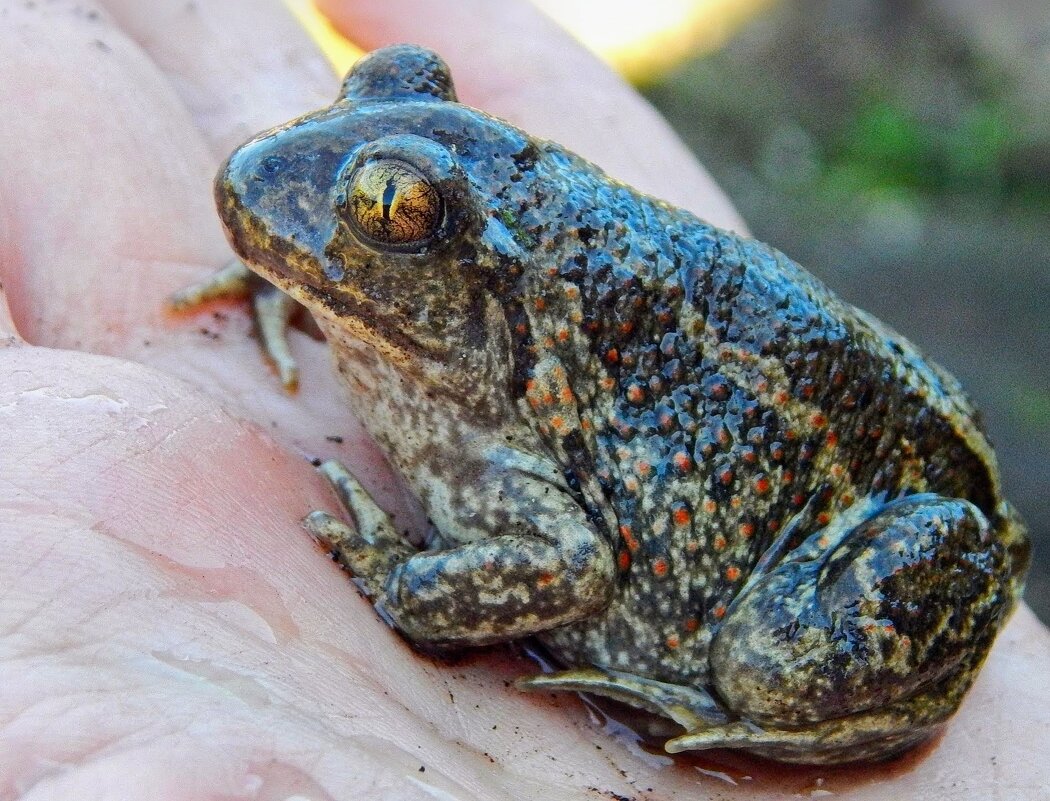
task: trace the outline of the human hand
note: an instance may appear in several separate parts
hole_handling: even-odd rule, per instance
[[[416,515],[380,456],[346,412],[322,343],[293,335],[304,390],[289,398],[262,364],[244,310],[224,306],[190,317],[165,314],[164,298],[230,258],[211,204],[210,181],[219,160],[245,136],[331,101],[339,83],[280,5],[241,0],[207,3],[118,1],[91,3],[0,3],[4,124],[0,133],[0,274],[7,299],[0,312],[0,431],[0,798],[488,798],[759,798],[823,790],[854,798],[1040,798],[1050,780],[1043,754],[1050,728],[1049,637],[1026,608],[1005,629],[971,695],[938,743],[892,765],[855,769],[787,769],[720,754],[672,767],[602,732],[575,698],[523,695],[506,684],[534,667],[499,647],[444,664],[409,651],[302,530],[298,520],[311,509],[339,510],[305,457],[340,457],[401,520]],[[633,93],[524,3],[480,0],[333,0],[322,5],[349,36],[369,48],[400,40],[431,45],[449,59],[461,98],[579,151],[616,175],[726,226],[742,227],[730,207],[665,126]],[[698,771],[722,769],[737,786]]]

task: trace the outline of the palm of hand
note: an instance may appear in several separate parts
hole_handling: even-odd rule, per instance
[[[113,1],[96,15],[84,6],[6,7],[7,64],[0,87],[17,123],[0,131],[4,170],[0,180],[0,265],[9,316],[0,302],[0,332],[11,340],[0,352],[0,544],[0,797],[82,797],[89,790],[121,796],[133,785],[146,797],[423,797],[444,792],[457,798],[592,797],[591,787],[630,797],[650,787],[661,798],[696,796],[698,775],[637,758],[590,724],[578,703],[521,695],[504,684],[529,668],[499,649],[450,667],[416,656],[391,633],[298,527],[303,513],[334,504],[303,455],[347,460],[386,507],[414,515],[388,469],[343,408],[322,344],[301,336],[294,342],[305,391],[285,398],[259,360],[243,312],[226,307],[187,319],[164,314],[165,295],[228,259],[207,189],[218,158],[243,136],[328,101],[337,82],[281,10],[239,0],[202,7]],[[502,17],[482,3],[403,2],[331,4],[334,17],[366,45],[418,39],[450,56],[463,97],[580,150],[629,180],[727,225],[740,226],[731,210],[646,107],[525,7],[507,3]],[[1050,726],[1050,689],[1041,673],[1050,651],[1045,631],[1023,609],[1003,635],[971,697],[939,746],[901,775],[840,772],[829,778],[858,798],[908,795],[1037,797],[1048,770],[1034,763]],[[509,24],[521,43],[478,54],[463,34],[467,22],[497,39]],[[778,794],[779,784],[716,787],[728,797]],[[791,772],[786,785],[796,790],[827,771]]]

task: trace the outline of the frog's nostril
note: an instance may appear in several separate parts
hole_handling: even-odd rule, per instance
[[[260,163],[260,171],[268,175],[272,175],[280,171],[285,163],[285,159],[280,156],[275,155],[271,155],[264,158]]]

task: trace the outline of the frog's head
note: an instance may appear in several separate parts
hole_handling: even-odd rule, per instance
[[[538,149],[525,133],[457,102],[447,65],[431,51],[404,45],[378,50],[358,63],[344,81],[339,99],[329,107],[259,135],[234,152],[220,171],[215,186],[218,207],[233,247],[248,266],[307,306],[323,321],[375,345],[401,361],[427,357],[441,363],[506,346],[503,316],[494,314],[494,298],[520,275],[528,255],[507,229],[519,208]]]

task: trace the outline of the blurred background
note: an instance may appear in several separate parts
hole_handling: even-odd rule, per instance
[[[1030,523],[1036,554],[1026,598],[1043,620],[1050,622],[1050,267],[1050,4],[1041,0],[687,0],[533,0],[631,80],[668,119],[733,200],[757,237],[785,251],[845,297],[896,327],[959,377],[982,410],[999,456],[1007,494]],[[312,12],[306,0],[289,0],[341,69],[353,57]]]

